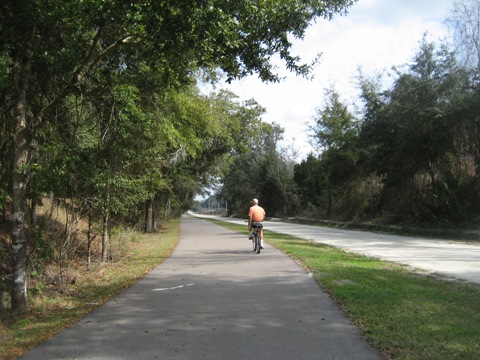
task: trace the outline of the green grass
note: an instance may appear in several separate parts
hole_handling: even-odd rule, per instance
[[[362,330],[367,340],[389,358],[398,359],[432,360],[451,359],[480,359],[480,286],[428,276],[413,271],[407,267],[347,252],[333,247],[295,238],[291,236],[266,231],[265,239],[268,243],[294,258],[306,268],[323,288],[335,299],[345,312]],[[219,224],[239,232],[246,233],[244,226],[218,222]]]
[[[171,255],[179,240],[179,219],[165,224],[160,234],[146,234],[132,233],[121,243],[123,255],[120,260],[114,263],[102,265],[90,271],[84,271],[85,274],[68,294],[41,294],[37,296],[30,296],[29,307],[25,312],[17,314],[2,314],[0,326],[0,359],[14,359],[75,322],[84,315],[134,284]]]

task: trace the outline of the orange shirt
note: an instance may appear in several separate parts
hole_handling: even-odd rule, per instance
[[[249,212],[249,217],[250,223],[253,222],[261,222],[263,221],[266,214],[264,209],[261,207],[257,205],[253,205],[255,206],[250,207]]]

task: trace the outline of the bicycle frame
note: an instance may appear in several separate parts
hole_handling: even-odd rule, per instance
[[[253,222],[251,225],[251,226],[253,230],[252,234],[253,238],[253,250],[258,254],[260,253],[261,249],[261,245],[260,230],[263,229],[263,224],[261,223]]]

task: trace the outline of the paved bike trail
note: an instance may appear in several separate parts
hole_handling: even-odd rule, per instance
[[[181,224],[181,241],[171,257],[128,290],[87,315],[74,325],[27,353],[22,359],[205,359],[213,360],[260,359],[290,360],[333,359],[382,359],[381,355],[364,340],[360,331],[343,313],[336,304],[295,261],[267,244],[261,254],[255,254],[245,236],[201,219],[183,218]]]
[[[318,226],[313,226],[279,222],[275,221],[264,221],[264,230],[287,234],[344,249],[356,253],[410,266],[414,269],[447,278],[473,283],[480,284],[480,244],[457,241],[393,235],[361,231],[340,229]],[[228,222],[239,224],[243,224],[245,220],[239,219],[195,214],[195,216],[206,218],[215,218]]]

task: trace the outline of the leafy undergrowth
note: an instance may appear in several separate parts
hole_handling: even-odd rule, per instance
[[[0,359],[14,359],[75,322],[84,315],[131,286],[170,256],[179,241],[179,219],[166,223],[156,234],[141,234],[137,232],[129,232],[116,236],[116,241],[121,241],[122,255],[117,257],[117,261],[103,264],[97,262],[92,264],[88,271],[84,259],[71,260],[67,268],[70,273],[68,286],[60,287],[46,284],[40,289],[36,288],[38,293],[30,294],[28,310],[20,313],[3,312],[0,327]]]
[[[352,320],[362,329],[367,340],[391,359],[431,360],[470,359],[480,359],[480,287],[476,285],[429,276],[416,272],[408,267],[359,255],[329,246],[295,238],[291,236],[266,231],[266,241],[298,261],[313,275],[317,281],[338,303]],[[245,227],[221,222],[223,226],[245,233]]]

